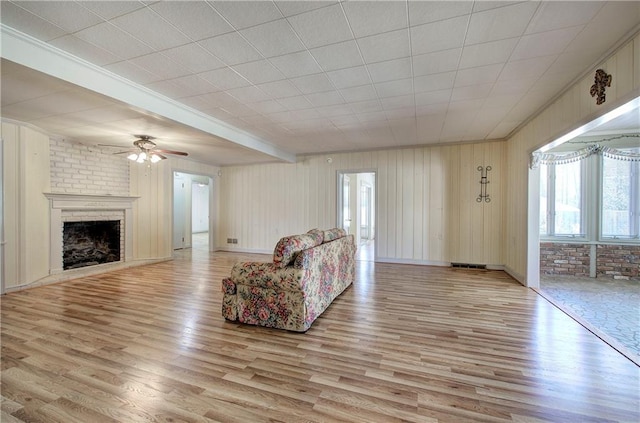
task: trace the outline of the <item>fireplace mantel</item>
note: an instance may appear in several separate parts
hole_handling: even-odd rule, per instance
[[[83,194],[51,193],[43,193],[49,199],[50,207],[50,238],[51,242],[50,255],[50,274],[57,274],[63,272],[62,233],[62,211],[113,210],[122,210],[124,213],[124,232],[124,261],[129,261],[132,259],[133,243],[132,215],[133,203],[140,197],[132,196],[126,196]]]

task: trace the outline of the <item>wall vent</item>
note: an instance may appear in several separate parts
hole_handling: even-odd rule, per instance
[[[462,263],[451,263],[452,268],[471,269],[486,269],[486,265],[482,264]]]

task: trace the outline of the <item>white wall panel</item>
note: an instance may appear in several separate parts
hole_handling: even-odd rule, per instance
[[[436,264],[454,261],[499,265],[503,263],[502,250],[491,246],[499,245],[503,238],[501,219],[503,215],[501,193],[495,192],[495,204],[475,202],[480,190],[478,164],[489,156],[494,160],[503,161],[505,142],[488,143],[386,150],[357,153],[332,154],[330,163],[327,155],[306,157],[295,164],[269,164],[223,168],[221,180],[220,239],[224,241],[220,246],[232,250],[271,252],[280,237],[306,231],[312,228],[327,228],[337,226],[337,172],[375,171],[377,176],[376,240],[378,257],[383,260]],[[504,169],[503,163],[485,163],[493,166],[492,181],[501,180]],[[226,238],[238,238],[238,244],[226,245]]]

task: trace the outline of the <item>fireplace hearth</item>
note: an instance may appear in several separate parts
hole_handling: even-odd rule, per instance
[[[63,229],[63,269],[67,270],[107,263],[121,261],[121,247],[120,220],[103,220],[96,221],[64,222]]]

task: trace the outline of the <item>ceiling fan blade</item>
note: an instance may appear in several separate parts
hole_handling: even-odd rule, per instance
[[[152,151],[161,153],[170,154],[184,156],[188,156],[188,153],[179,151],[168,150],[162,149],[155,149]]]
[[[128,150],[127,150],[111,153],[114,154],[123,154],[132,153],[136,153],[139,151],[132,149]]]

